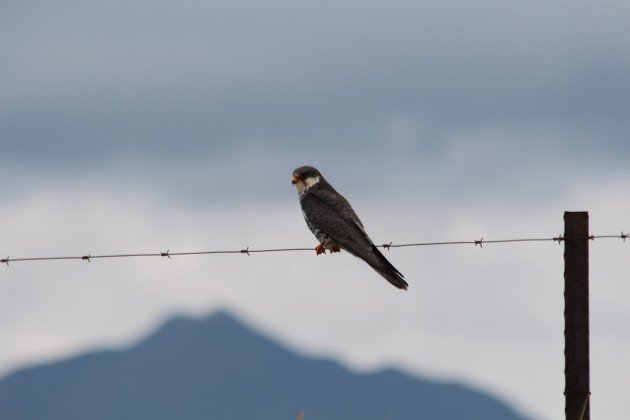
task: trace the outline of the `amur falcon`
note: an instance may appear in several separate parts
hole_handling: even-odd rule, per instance
[[[338,252],[342,249],[363,260],[395,287],[406,290],[408,285],[403,276],[384,256],[373,243],[365,231],[362,223],[347,200],[330,185],[318,170],[310,166],[301,166],[294,171],[292,177],[292,183],[298,191],[300,203],[305,220],[309,228],[320,243],[315,249],[317,256],[329,249],[330,253]]]

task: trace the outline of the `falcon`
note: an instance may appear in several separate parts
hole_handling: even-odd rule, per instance
[[[296,187],[305,221],[319,243],[315,249],[317,255],[324,253],[326,249],[333,253],[338,252],[342,249],[363,260],[384,278],[397,288],[406,290],[408,285],[403,276],[384,256],[374,244],[367,234],[362,223],[347,200],[330,185],[318,170],[310,166],[303,166],[296,169],[292,175],[292,184]]]

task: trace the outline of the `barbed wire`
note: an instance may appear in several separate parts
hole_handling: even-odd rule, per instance
[[[313,247],[274,248],[262,249],[251,249],[249,246],[243,249],[232,250],[195,251],[177,252],[166,251],[143,253],[122,253],[93,255],[65,256],[24,257],[14,258],[8,257],[0,259],[0,264],[5,264],[9,267],[9,263],[18,262],[48,261],[69,260],[80,260],[90,262],[95,259],[131,258],[152,257],[165,257],[169,258],[177,256],[205,255],[220,254],[244,254],[248,256],[255,253],[273,253],[307,251],[314,251]],[[490,240],[482,238],[475,240],[450,241],[407,243],[395,244],[391,242],[374,246],[390,251],[393,248],[413,247],[459,245],[472,245],[482,247],[486,244],[498,244],[532,242],[556,242],[560,245],[563,241],[572,240],[620,239],[625,242],[630,236],[622,231],[620,235],[591,235],[585,238],[566,238],[561,235],[554,237],[532,238],[521,238]]]

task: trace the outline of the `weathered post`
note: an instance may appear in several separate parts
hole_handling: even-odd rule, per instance
[[[590,384],[589,351],[589,233],[588,212],[565,212],[564,216],[565,232],[564,230],[565,249],[564,253],[565,269],[564,273],[565,285],[564,297],[565,305],[565,410],[566,420],[590,420]]]

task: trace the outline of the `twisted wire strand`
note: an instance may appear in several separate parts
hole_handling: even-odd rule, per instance
[[[165,257],[169,258],[177,256],[207,255],[222,254],[244,254],[249,256],[255,253],[274,253],[308,251],[313,251],[313,247],[273,248],[251,249],[247,246],[245,249],[172,252],[168,250],[164,252],[136,253],[119,253],[113,254],[61,256],[27,257],[12,258],[8,256],[0,260],[0,264],[5,264],[9,267],[9,263],[18,262],[72,260],[90,261],[97,259],[132,258],[151,257]],[[564,241],[571,240],[620,239],[625,242],[630,234],[626,234],[622,231],[620,235],[592,235],[585,238],[566,238],[561,235],[554,237],[532,238],[518,238],[490,240],[482,238],[477,240],[447,241],[433,242],[401,243],[402,244],[387,243],[375,246],[387,250],[393,248],[435,246],[460,245],[471,245],[483,247],[486,244],[498,244],[532,242],[556,242],[559,244]]]

